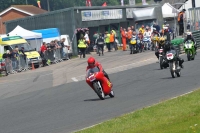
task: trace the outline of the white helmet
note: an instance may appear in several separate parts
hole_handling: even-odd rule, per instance
[[[192,35],[192,33],[190,32],[185,33],[188,35]]]

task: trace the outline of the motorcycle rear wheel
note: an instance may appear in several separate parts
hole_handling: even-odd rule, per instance
[[[97,94],[100,99],[103,100],[105,99],[105,95],[103,91],[101,89],[97,82],[96,82],[94,83],[93,84],[94,90]]]

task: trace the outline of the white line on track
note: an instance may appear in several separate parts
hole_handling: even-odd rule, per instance
[[[145,62],[150,61],[154,61],[151,63],[155,62],[155,60],[154,62],[155,58],[151,58],[137,62],[129,64],[116,67],[108,69],[105,69],[105,71],[109,74],[115,73],[131,69],[137,67],[136,64],[144,63]],[[76,82],[80,81],[85,80],[85,75],[81,75],[76,77],[71,78],[72,80]]]
[[[72,79],[73,81],[78,82],[78,81],[74,76]]]

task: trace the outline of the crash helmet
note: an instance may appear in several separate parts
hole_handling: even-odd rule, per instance
[[[187,38],[190,39],[192,38],[192,33],[188,31],[187,33],[186,31]]]
[[[171,45],[171,44],[168,40],[165,44],[165,47],[168,51],[170,49]]]
[[[93,57],[89,57],[87,61],[89,67],[90,66],[94,66],[95,64],[95,58]]]
[[[160,37],[159,42],[162,46],[163,45],[165,44],[165,38],[164,37]]]

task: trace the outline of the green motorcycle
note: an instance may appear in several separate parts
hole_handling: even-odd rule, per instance
[[[184,50],[187,55],[187,57],[188,61],[193,60],[194,60],[196,53],[193,41],[189,40],[185,42],[184,46]]]

